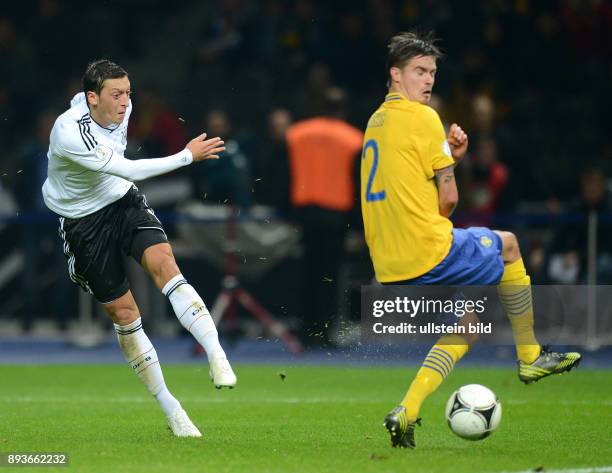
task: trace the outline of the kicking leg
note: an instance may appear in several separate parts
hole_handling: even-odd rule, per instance
[[[125,358],[150,393],[155,397],[167,418],[169,426],[176,436],[183,436],[200,437],[201,433],[192,423],[178,401],[167,389],[156,352],[149,339],[143,329],[137,306],[131,292],[130,291],[114,301],[103,306],[113,322],[121,350]]]
[[[534,319],[530,279],[526,272],[520,252],[519,244],[515,235],[509,232],[495,231],[502,239],[503,248],[504,272],[498,290],[501,302],[510,321],[515,341],[517,356],[519,363],[519,379],[527,384],[552,374],[556,374],[568,371],[579,364],[581,355],[575,352],[563,353],[552,352],[546,347],[542,348],[534,336]]]
[[[180,272],[169,244],[165,243],[160,243],[149,247],[143,253],[141,264],[150,275],[157,286],[169,300],[177,317],[184,328],[190,332],[206,351],[210,366],[212,380],[217,388],[224,386],[232,388],[236,383],[236,377],[219,342],[217,329],[205,304],[193,287],[189,284]]]

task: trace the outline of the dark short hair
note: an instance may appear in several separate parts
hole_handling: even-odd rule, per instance
[[[103,59],[91,62],[87,67],[82,79],[83,90],[86,95],[88,91],[92,91],[99,95],[103,87],[104,83],[107,79],[113,79],[125,77],[129,74],[120,66],[109,60]]]
[[[397,67],[401,68],[412,58],[420,56],[432,56],[437,59],[441,58],[443,55],[442,51],[435,44],[438,40],[436,39],[433,31],[422,33],[414,31],[400,33],[392,37],[388,45],[387,70],[387,76],[388,85],[391,85],[390,67]]]

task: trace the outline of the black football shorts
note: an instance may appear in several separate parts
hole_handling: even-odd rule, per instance
[[[145,249],[159,243],[169,243],[160,221],[146,202],[146,198],[134,185],[122,198],[90,215],[76,219],[60,217],[59,235],[62,239],[64,253],[68,260],[68,270],[70,279],[86,291],[92,293],[100,303],[109,303],[124,295],[130,289],[124,266],[124,256],[131,256],[140,264]]]

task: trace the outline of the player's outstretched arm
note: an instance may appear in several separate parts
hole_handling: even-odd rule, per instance
[[[450,148],[453,159],[458,162],[463,158],[467,150],[468,146],[468,138],[467,134],[463,131],[461,127],[454,122],[450,127],[447,140]]]
[[[445,168],[435,171],[435,175],[439,198],[439,214],[448,218],[454,211],[458,203],[458,192],[454,172],[454,164]]]
[[[85,136],[75,127],[75,123],[61,123],[53,127],[51,135],[51,146],[58,155],[70,160],[87,170],[114,175],[132,181],[142,180],[167,173],[188,165],[195,161],[201,161],[207,159],[217,159],[220,153],[225,150],[224,143],[219,137],[207,139],[205,133],[191,140],[183,150],[173,155],[165,157],[150,159],[130,160],[114,152],[112,148],[98,142],[89,135]]]
[[[128,180],[139,181],[170,172],[189,164],[207,159],[218,159],[218,154],[225,150],[224,143],[219,137],[212,138],[207,140],[205,132],[189,142],[184,150],[174,155],[161,158],[135,160],[133,161],[120,156],[112,157],[106,165],[99,171],[121,177]]]

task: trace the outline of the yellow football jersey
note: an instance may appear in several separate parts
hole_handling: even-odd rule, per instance
[[[374,266],[377,280],[381,282],[392,282],[415,278],[426,273],[442,261],[449,251],[452,243],[452,222],[439,214],[438,190],[435,180],[435,171],[455,164],[438,114],[431,107],[409,100],[399,93],[389,93],[385,101],[370,118],[365,133],[361,164],[361,202],[366,239]]]

